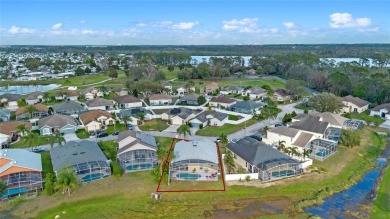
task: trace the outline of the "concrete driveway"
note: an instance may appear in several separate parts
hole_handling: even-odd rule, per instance
[[[64,137],[66,142],[72,141],[76,141],[81,140],[77,137],[76,133],[67,133],[69,134],[64,134],[63,137]]]
[[[163,130],[163,132],[167,132],[176,133],[178,128],[181,126],[179,125],[170,125],[167,129]]]

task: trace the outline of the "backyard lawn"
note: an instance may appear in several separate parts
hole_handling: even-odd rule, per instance
[[[349,113],[344,114],[343,116],[348,118],[355,119],[363,120],[369,123],[375,123],[375,125],[378,125],[384,122],[385,120],[379,117],[373,116],[369,116],[370,112],[371,111],[367,110],[359,114]]]
[[[205,136],[219,136],[223,133],[227,135],[234,133],[238,131],[239,131],[245,127],[245,122],[237,125],[229,124],[225,124],[222,126],[209,126],[203,129],[198,130],[196,133],[196,135]],[[247,127],[256,123],[260,121],[253,119],[251,119],[247,121],[246,124]]]
[[[169,126],[167,122],[160,119],[153,119],[155,120],[144,121],[144,124],[138,127],[143,131],[161,131],[167,129]]]
[[[50,151],[40,152],[42,161],[43,177],[47,176],[46,175],[46,174],[51,173],[54,175],[53,168],[51,160],[50,152],[48,152]]]
[[[145,218],[225,218],[229,217],[238,218],[258,218],[266,216],[268,218],[305,218],[309,216],[299,210],[303,207],[320,203],[323,198],[347,188],[358,181],[375,163],[375,159],[384,147],[378,145],[379,137],[373,133],[372,127],[366,127],[361,132],[362,142],[360,146],[352,148],[341,147],[336,154],[322,162],[315,162],[314,165],[323,171],[319,173],[307,174],[298,177],[287,179],[273,183],[257,184],[261,187],[241,185],[227,186],[227,192],[171,193],[162,193],[161,201],[156,202],[151,200],[150,195],[158,187],[151,170],[126,174],[119,178],[111,177],[83,185],[69,196],[58,194],[51,196],[41,195],[34,199],[21,203],[14,207],[2,208],[8,210],[9,217],[13,215],[22,218],[54,218],[57,214],[64,218]],[[167,146],[170,142],[170,138],[158,138],[159,142]],[[253,181],[254,185],[259,181]]]
[[[390,168],[388,168],[386,172],[383,176],[383,180],[376,199],[374,205],[373,210],[371,216],[371,218],[386,218],[389,216],[390,208]]]
[[[107,129],[105,130],[109,135],[115,133],[113,132],[118,131],[120,132],[126,130],[126,129],[122,123],[121,125],[118,121],[115,125],[115,129],[114,126],[114,125],[107,126]]]

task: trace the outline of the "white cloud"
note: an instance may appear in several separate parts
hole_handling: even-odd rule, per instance
[[[257,26],[257,24],[258,18],[245,18],[241,20],[235,19],[229,21],[225,21],[221,22],[223,23],[222,29],[231,31],[232,30],[237,30],[241,32],[254,32]]]
[[[52,25],[51,29],[52,27],[52,30],[58,30],[64,25],[62,23],[58,23],[53,25]]]
[[[148,27],[146,26],[155,27],[166,27],[171,25],[174,23],[171,21],[162,21],[158,22],[140,22],[136,24],[136,26],[143,27]]]
[[[84,20],[80,20],[79,23],[81,24],[85,24],[87,22]]]
[[[89,35],[98,33],[96,32],[98,31],[91,29],[83,29],[83,31],[82,29],[80,33],[84,35]]]
[[[292,29],[295,28],[295,24],[292,22],[283,22],[284,27],[288,29]]]
[[[352,14],[346,13],[334,13],[329,16],[330,20],[329,25],[331,28],[360,28],[367,27],[371,25],[371,19],[369,18],[364,17],[362,18],[353,18]]]
[[[30,34],[35,32],[35,29],[24,28],[15,26],[12,26],[8,31],[8,33],[13,34]]]
[[[197,21],[193,22],[182,22],[174,24],[170,27],[173,29],[186,30],[192,29],[195,26],[199,24],[199,22]]]

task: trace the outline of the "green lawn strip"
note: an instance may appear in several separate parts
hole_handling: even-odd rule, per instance
[[[76,131],[76,133],[77,137],[81,139],[85,139],[90,137],[90,134],[84,129],[80,129]]]
[[[167,122],[160,119],[153,119],[155,120],[144,121],[144,124],[138,127],[143,131],[161,131],[167,129],[169,126]]]
[[[101,148],[103,152],[106,156],[108,158],[115,162],[117,155],[117,148],[118,144],[117,141],[113,140],[114,141],[107,141],[103,142],[103,141],[98,142],[99,147]]]
[[[227,134],[231,134],[241,130],[241,129],[245,127],[245,122],[244,122],[237,125],[231,124],[225,124],[222,126],[209,126],[203,129],[198,130],[196,133],[196,135],[205,136],[218,136],[222,134],[223,133],[229,135]],[[247,127],[254,124],[260,121],[258,121],[254,119],[251,119],[247,121],[246,124]]]
[[[31,145],[35,147],[37,146],[49,144],[49,142],[50,136],[41,136],[39,135],[39,131],[35,131],[33,132],[38,132],[38,138],[36,139],[36,143],[33,145]],[[27,145],[29,144],[25,142],[23,137],[21,137],[19,141],[15,143],[11,144],[10,148],[28,148],[32,146]]]
[[[363,120],[369,123],[375,123],[375,125],[378,125],[384,122],[385,120],[379,117],[373,116],[369,116],[370,111],[368,110],[359,114],[349,113],[342,115],[348,118],[355,119]]]
[[[114,126],[114,125],[107,126],[107,129],[105,130],[108,134],[112,134],[116,131],[120,131],[119,132],[126,130],[126,129],[122,123],[121,125],[118,121],[115,125],[115,129]]]
[[[211,79],[207,79],[203,80],[204,84],[206,85],[214,81],[214,82],[218,83],[219,86],[224,87],[231,85],[241,86],[245,87],[249,86],[256,87],[254,86],[260,87],[264,85],[268,85],[272,87],[274,89],[280,88],[284,88],[285,87],[285,83],[278,80],[272,79],[248,79],[242,78],[244,79],[215,79],[217,80]]]
[[[374,203],[374,206],[371,214],[371,218],[386,218],[389,216],[390,212],[390,168],[388,168],[383,176],[383,178],[382,183],[378,193],[378,195]]]
[[[51,173],[54,175],[53,168],[51,160],[50,152],[48,152],[50,151],[40,152],[42,161],[43,177],[47,176],[46,175],[46,174]]]

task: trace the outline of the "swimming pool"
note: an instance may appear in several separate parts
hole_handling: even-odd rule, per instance
[[[188,173],[180,173],[176,175],[176,179],[177,178],[185,180],[196,180],[200,178],[202,176],[198,174]]]
[[[18,194],[29,191],[30,190],[26,187],[22,187],[20,188],[16,188],[8,189],[6,193],[1,196],[1,197],[5,197]]]
[[[294,171],[292,170],[282,170],[284,171],[280,171],[272,172],[272,177],[278,178],[279,177],[284,177],[294,175]]]
[[[92,174],[84,176],[82,179],[82,182],[88,182],[99,179],[104,178],[104,174],[100,173],[92,173]]]
[[[126,167],[127,170],[130,171],[143,170],[148,169],[152,169],[152,164],[134,164],[136,165],[131,165]]]
[[[325,150],[321,150],[315,154],[317,155],[315,156],[321,157],[322,157],[322,158],[327,156],[330,152]]]

